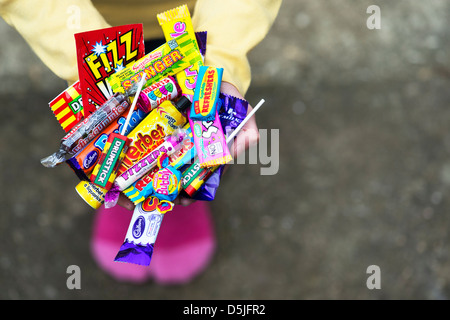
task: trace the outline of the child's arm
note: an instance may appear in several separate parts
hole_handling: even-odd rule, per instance
[[[232,83],[240,92],[244,96],[250,84],[251,75],[250,68],[247,57],[248,52],[262,40],[266,36],[278,13],[282,0],[198,0],[195,7],[192,19],[195,31],[207,31],[207,46],[205,60],[205,65],[224,68],[223,81]]]
[[[74,33],[109,27],[109,26],[89,0],[42,0],[38,1],[32,0],[0,0],[0,14],[8,24],[14,27],[22,36],[41,60],[59,77],[66,80],[70,83],[75,82],[78,78],[78,74]]]

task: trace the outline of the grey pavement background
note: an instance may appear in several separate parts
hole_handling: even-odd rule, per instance
[[[448,299],[450,295],[450,211],[450,107],[450,72],[449,1],[313,0],[285,0],[275,24],[267,37],[250,55],[254,77],[247,98],[253,105],[264,97],[267,103],[256,116],[261,129],[279,129],[279,170],[276,175],[260,176],[262,165],[235,165],[223,179],[216,199],[212,204],[218,240],[217,251],[209,268],[188,285],[164,287],[151,282],[139,286],[116,282],[97,267],[90,254],[89,243],[93,213],[73,190],[78,180],[67,166],[45,169],[38,160],[54,151],[63,133],[46,104],[67,86],[43,65],[14,30],[0,20],[0,102],[1,106],[0,129],[0,209],[0,299],[397,299]],[[82,290],[68,290],[66,268],[73,263],[81,268]],[[372,3],[381,7],[381,30],[370,30],[366,27],[367,9]],[[375,264],[381,269],[381,290],[368,290],[366,268]]]

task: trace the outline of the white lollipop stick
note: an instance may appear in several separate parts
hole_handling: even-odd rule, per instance
[[[265,101],[266,100],[262,99],[260,101],[246,117],[240,124],[226,139],[226,143],[228,144],[239,132],[242,128],[247,122],[256,112],[262,105]]]
[[[139,84],[133,101],[132,106],[131,106],[124,126],[122,130],[121,135],[125,135],[124,134],[129,123],[131,118],[131,116],[135,108],[138,98],[143,86],[146,79],[146,74],[144,73],[142,78]]]

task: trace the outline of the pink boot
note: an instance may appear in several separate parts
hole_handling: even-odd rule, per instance
[[[214,230],[208,203],[201,201],[197,201],[187,207],[175,206],[173,211],[165,214],[156,242],[150,266],[141,266],[129,263],[114,262],[115,257],[124,240],[133,213],[119,206],[108,209],[102,207],[95,212],[95,217],[91,242],[91,250],[94,258],[101,268],[116,279],[122,281],[141,283],[153,277],[156,282],[163,284],[178,284],[187,283],[206,268],[212,257],[215,247],[215,239]]]

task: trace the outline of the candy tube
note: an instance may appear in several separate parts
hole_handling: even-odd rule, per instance
[[[182,141],[182,144],[180,149],[169,157],[170,165],[176,169],[180,169],[187,164],[191,164],[192,159],[194,159],[197,155],[193,139],[192,131],[188,122],[184,128],[187,138]]]
[[[218,114],[216,109],[214,121],[193,121],[189,115],[189,120],[193,133],[194,141],[199,159],[200,167],[210,167],[215,165],[224,164],[232,160],[232,158],[225,140],[224,135]]]
[[[105,195],[108,191],[94,184],[89,181],[82,180],[78,184],[75,189],[82,199],[90,206],[94,209],[98,209],[104,202]]]
[[[199,161],[196,161],[183,172],[182,177],[182,186],[186,191],[186,189],[200,174],[200,173],[208,171],[208,168],[201,168],[198,162]]]
[[[199,71],[193,101],[191,108],[190,117],[192,120],[203,121],[214,121],[219,100],[219,96],[222,77],[223,72],[223,68],[215,68],[206,66],[202,66]]]
[[[182,131],[179,131],[169,136],[165,137],[164,142],[146,156],[137,162],[131,167],[124,172],[114,181],[114,185],[116,185],[119,191],[123,191],[140,178],[156,166],[159,157],[163,154],[169,156],[174,153],[182,147],[183,140],[187,137],[186,133]]]
[[[149,112],[164,101],[167,100],[175,100],[180,96],[181,90],[176,80],[171,76],[164,78],[150,86],[143,89],[139,96],[138,102],[141,109],[145,112]]]
[[[134,183],[128,188],[123,191],[123,192],[129,199],[131,201],[136,205],[143,201],[147,198],[152,194],[153,190],[152,182],[156,173],[159,171],[159,167],[154,167],[145,175]],[[169,160],[170,162],[170,157]]]
[[[144,87],[149,86],[164,77],[174,75],[189,66],[202,59],[200,53],[195,44],[186,33],[167,42],[154,50],[137,61],[129,65],[123,69],[111,75],[108,80],[113,92],[123,92],[140,80],[141,74],[145,73],[148,79]]]
[[[93,113],[75,126],[73,128],[61,141],[59,150],[53,154],[41,160],[41,163],[46,167],[53,167],[65,161],[67,155],[74,155],[82,149],[99,134],[113,121],[123,113],[129,106],[128,102],[125,95],[119,93],[114,95],[98,109]]]
[[[127,232],[124,242],[120,248],[114,260],[114,261],[125,262],[146,266],[150,265],[151,260],[155,244],[161,225],[165,213],[171,211],[175,205],[171,202],[167,201],[161,201],[155,197],[149,197],[144,201],[137,205],[134,210]]]
[[[192,41],[193,40],[197,49],[200,50],[192,24],[191,17],[187,5],[183,5],[156,15],[163,32],[166,39],[168,41],[186,33]],[[197,80],[199,69],[203,64],[202,60],[198,60],[192,65],[188,67],[176,74],[176,77],[181,88],[183,95],[187,97],[192,101]]]
[[[138,204],[150,196],[155,196],[162,200],[174,201],[182,189],[181,180],[181,172],[169,165],[167,165],[161,169],[157,167],[152,169],[150,173],[125,190],[124,193],[134,204]]]

